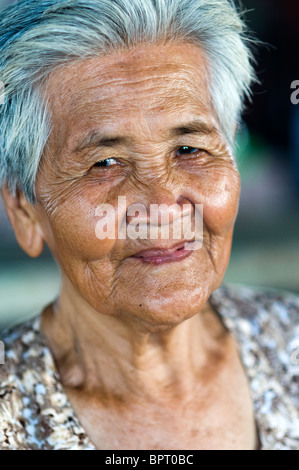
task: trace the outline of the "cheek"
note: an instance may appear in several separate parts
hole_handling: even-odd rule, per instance
[[[97,236],[97,226],[99,219],[96,210],[98,205],[82,198],[70,198],[67,203],[58,204],[55,213],[47,214],[47,231],[46,240],[52,252],[56,259],[61,260],[72,259],[73,262],[80,261],[88,262],[93,260],[105,258],[112,248],[115,242],[113,239],[99,239]]]
[[[44,211],[44,224],[46,235],[46,241],[57,260],[73,259],[73,262],[99,260],[104,259],[116,248],[117,228],[114,217],[120,216],[121,222],[125,214],[125,209],[118,205],[118,197],[121,188],[117,186],[111,191],[105,191],[102,186],[100,191],[93,186],[84,189],[78,186],[48,199]],[[208,230],[215,235],[223,236],[232,229],[237,213],[240,188],[240,178],[237,169],[228,164],[223,164],[217,168],[201,168],[200,173],[186,177],[181,189],[194,203],[203,204],[204,223]],[[116,230],[114,236],[100,238],[100,232],[103,225],[99,210],[100,202],[110,205],[112,217],[109,227]],[[117,246],[117,250],[123,251],[123,240]],[[131,199],[132,194],[126,194],[127,201]],[[54,205],[56,210],[49,209]],[[120,207],[122,213],[117,213]],[[55,200],[55,205],[50,202]]]
[[[235,168],[228,171],[213,172],[204,185],[205,189],[203,192],[202,198],[204,222],[207,227],[213,234],[221,236],[227,232],[232,230],[237,215],[239,202],[240,190],[240,177],[238,172]]]

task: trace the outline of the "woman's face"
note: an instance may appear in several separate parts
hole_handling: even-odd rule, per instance
[[[57,70],[52,74],[49,84],[48,94],[53,120],[53,130],[39,170],[36,186],[38,201],[36,209],[44,238],[62,269],[79,295],[100,313],[138,319],[139,323],[153,326],[174,325],[198,312],[213,290],[220,285],[229,259],[234,221],[237,213],[240,185],[238,172],[216,118],[208,88],[207,66],[204,55],[198,47],[189,44],[140,46],[134,50],[86,60]],[[98,207],[102,204],[110,204],[116,212],[118,223],[128,227],[135,218],[126,211],[134,204],[141,204],[148,209],[148,216],[140,221],[145,227],[151,223],[150,208],[152,204],[164,204],[164,210],[176,202],[193,221],[198,213],[197,205],[203,205],[203,243],[201,248],[190,251],[188,256],[171,256],[169,260],[135,257],[142,250],[159,247],[170,248],[180,241],[171,236],[173,219],[170,218],[170,239],[125,239],[116,236],[100,240],[97,230],[100,219]],[[125,197],[126,205],[118,209],[119,196]],[[180,240],[187,240],[183,233]]]

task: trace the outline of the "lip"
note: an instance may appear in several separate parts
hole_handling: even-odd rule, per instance
[[[186,258],[191,254],[192,250],[186,249],[186,245],[191,241],[181,241],[170,247],[165,247],[161,246],[150,249],[143,250],[133,255],[132,258],[137,259],[145,263],[156,264],[162,264],[167,262],[180,261]]]

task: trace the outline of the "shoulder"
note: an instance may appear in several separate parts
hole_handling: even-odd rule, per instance
[[[211,304],[222,318],[224,323],[234,336],[238,344],[241,360],[248,379],[254,406],[256,422],[262,449],[272,450],[297,449],[299,436],[299,396],[298,392],[299,378],[299,299],[297,295],[286,292],[271,289],[255,288],[237,285],[226,285],[221,287],[211,295],[210,300]]]
[[[259,287],[247,286],[239,284],[223,284],[220,288],[213,292],[212,296],[219,301],[221,301],[234,308],[238,308],[245,317],[250,318],[262,312],[272,312],[276,316],[280,317],[284,323],[287,319],[287,318],[298,317],[299,311],[299,295],[278,289],[273,289],[266,287]]]
[[[286,361],[289,367],[293,366],[298,372],[299,362],[299,296],[292,293],[274,289],[264,288],[256,288],[239,285],[223,285],[211,295],[211,302],[232,328],[242,331],[244,336],[254,337],[261,348],[269,354],[275,351],[276,359],[280,358],[282,362]]]
[[[268,370],[267,374],[277,381],[284,389],[295,405],[299,405],[298,385],[299,381],[299,296],[285,291],[265,288],[255,288],[238,285],[223,285],[211,295],[211,302],[222,317],[229,329],[233,331],[243,353],[244,363],[248,362],[248,367],[252,372],[252,376],[257,375],[257,369]],[[250,368],[250,360],[255,366]]]
[[[226,317],[232,321],[237,321],[244,324],[247,323],[250,327],[252,332],[256,334],[263,334],[267,336],[268,333],[274,334],[278,342],[288,340],[294,336],[299,336],[299,296],[295,294],[285,291],[267,288],[259,288],[237,285],[228,284],[222,286],[212,294],[211,301]]]
[[[89,449],[90,445],[86,435],[81,427],[65,394],[54,364],[52,356],[40,328],[40,317],[8,330],[0,335],[5,351],[5,361],[0,367],[0,449],[18,450],[27,449],[31,450],[44,449]]]
[[[1,379],[0,388],[10,382],[11,378],[15,378],[17,382],[22,379],[25,386],[29,381],[29,374],[26,373],[30,371],[36,376],[48,368],[47,359],[49,351],[43,340],[40,330],[40,316],[27,322],[4,331],[1,335],[1,339],[4,350],[4,363],[1,367],[0,371]]]
[[[4,364],[0,365],[0,395],[1,399],[0,408],[0,449],[25,449],[29,441],[25,442],[25,435],[30,435],[34,415],[39,412],[36,402],[34,407],[32,401],[38,391],[43,392],[41,382],[45,377],[46,365],[48,350],[42,342],[39,330],[39,318],[30,321],[12,328],[6,331],[1,334],[1,339],[4,349]]]

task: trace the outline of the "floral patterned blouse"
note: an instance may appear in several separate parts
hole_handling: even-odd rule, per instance
[[[271,290],[257,290],[241,286],[222,286],[211,295],[210,302],[222,318],[223,322],[235,337],[239,347],[240,357],[247,375],[254,407],[256,423],[262,450],[299,450],[299,297],[292,294]],[[82,427],[63,389],[45,338],[40,329],[40,317],[14,328],[1,336],[5,346],[5,364],[0,366],[0,449],[26,450],[94,450],[95,448]]]

